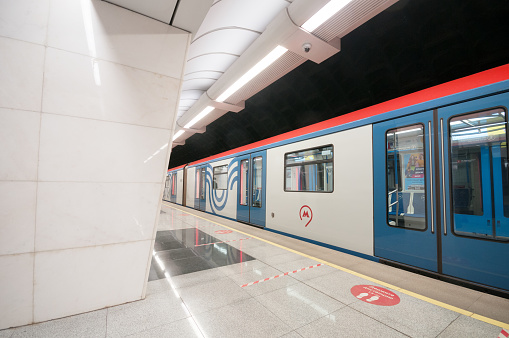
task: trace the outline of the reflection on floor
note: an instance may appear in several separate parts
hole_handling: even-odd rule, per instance
[[[509,325],[498,322],[489,323],[475,319],[471,315],[474,311],[509,324],[509,300],[480,293],[338,252],[219,218],[219,222],[246,233],[234,231],[211,221],[214,217],[185,208],[163,206],[158,227],[146,296],[144,300],[34,325],[0,331],[0,337],[266,337],[494,337],[507,337],[501,327]],[[310,258],[252,237],[266,236],[300,252],[313,252],[312,256],[321,254],[324,259],[364,274],[372,274],[384,282],[406,284],[407,289],[417,285],[423,293],[437,290],[445,299],[470,312],[460,313],[431,303],[324,264]]]
[[[149,281],[165,278],[169,275],[170,277],[224,266],[232,264],[245,262],[255,259],[251,256],[246,254],[241,251],[202,231],[197,228],[191,229],[183,229],[158,231],[155,240],[153,255],[149,276]]]

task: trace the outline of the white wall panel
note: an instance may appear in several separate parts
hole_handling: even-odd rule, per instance
[[[36,206],[36,194],[37,182],[5,182],[0,181],[0,255],[34,252],[34,246],[35,224]],[[9,276],[2,272],[2,276]]]
[[[23,180],[36,181],[37,175],[39,139],[40,113],[0,108],[0,180]]]
[[[0,107],[36,111],[40,111],[41,103],[43,80],[44,48],[43,46],[11,39],[0,37],[0,80]]]
[[[48,30],[48,46],[94,57],[180,79],[186,54],[186,47],[189,42],[189,34],[183,31],[168,25],[100,0],[85,1],[51,0]]]
[[[8,37],[38,44],[44,44],[46,39],[47,25],[49,10],[49,0],[0,0],[0,36]]]
[[[34,276],[35,280],[34,291],[34,321],[38,322],[94,310],[135,300],[140,299],[145,281],[145,275],[149,253],[151,245],[151,240],[121,244],[36,253]]]
[[[47,114],[42,114],[39,165],[39,181],[80,181],[103,182],[154,182],[162,184],[166,162],[166,152],[159,152],[156,156],[150,157],[160,148],[169,141],[171,131],[167,130],[77,118]]]
[[[102,120],[171,129],[173,121],[173,115],[168,113],[174,109],[177,101],[180,80],[173,78],[77,54],[54,49],[48,48],[46,56],[43,101],[43,112],[67,115]]]
[[[30,253],[31,254],[11,255],[0,256],[0,269],[2,278],[0,278],[0,329],[29,324],[32,322],[33,289],[33,266],[34,254]]]
[[[370,125],[275,148],[267,151],[267,227],[276,230],[373,256],[373,193],[372,170],[372,129]],[[334,144],[334,191],[330,193],[298,192],[284,192],[284,153],[327,145]],[[309,219],[300,219],[300,208],[305,205],[309,206],[312,211],[312,221],[305,227]],[[275,217],[271,219],[270,214],[274,213]]]
[[[99,183],[49,182],[40,182],[38,188],[37,228],[35,246],[37,251],[42,251],[99,245],[152,239],[153,229],[157,213],[157,208],[159,200],[160,184],[152,183]]]
[[[150,262],[149,253],[156,227],[160,194],[168,160],[170,140],[190,34],[101,0],[0,0],[0,167],[0,270],[5,278],[0,278],[0,329],[63,317],[141,299]]]

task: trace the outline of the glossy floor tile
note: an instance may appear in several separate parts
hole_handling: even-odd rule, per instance
[[[231,246],[219,239],[207,233],[196,228],[183,228],[179,229],[158,231],[155,239],[153,256],[149,276],[149,281],[165,278],[169,275],[173,277],[181,275],[225,266],[253,260],[253,257]]]
[[[458,295],[465,298],[460,304],[470,305],[469,310],[504,318],[508,301],[494,296],[461,290],[456,291],[456,286],[421,278],[417,275],[343,254],[297,241],[293,252],[265,241],[280,241],[280,236],[271,237],[266,231],[183,208],[163,206],[155,242],[145,299],[81,315],[13,329],[0,331],[0,337],[130,337],[289,337],[498,337],[503,327],[475,319],[394,290],[386,290],[398,296],[400,302],[389,307],[369,302],[351,288],[362,285],[378,285],[372,281],[327,265],[314,267],[320,260],[344,262],[353,268],[357,266],[366,276],[371,272],[381,280],[386,277],[392,281],[406,282],[409,289],[414,282],[424,293],[429,291],[447,301]],[[294,245],[288,238],[278,245]],[[315,258],[310,252],[322,257]],[[310,256],[304,256],[298,253],[303,252]]]

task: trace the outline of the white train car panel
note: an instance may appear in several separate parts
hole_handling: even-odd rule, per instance
[[[373,198],[372,145],[372,125],[360,127],[267,150],[267,156],[267,191],[267,208],[266,227],[275,230],[346,249],[373,256]],[[288,192],[284,190],[285,182],[285,154],[322,146],[333,144],[333,169],[334,191],[330,193],[324,192]]]
[[[176,189],[177,189],[176,203],[180,205],[184,204],[183,203],[183,181],[184,171],[183,169],[177,171],[177,182],[176,180],[177,185]]]
[[[233,158],[212,162],[207,165],[207,180],[206,211],[210,213],[215,214],[234,219],[236,218],[237,208],[237,190],[238,162]],[[216,175],[214,175],[214,170],[216,167]],[[226,173],[222,170],[226,167]]]
[[[195,207],[195,177],[196,169],[197,168],[194,167],[190,168],[186,168],[187,172],[186,179],[186,206],[193,208]]]

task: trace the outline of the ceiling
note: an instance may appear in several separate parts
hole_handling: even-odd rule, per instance
[[[243,53],[264,31],[266,27],[280,11],[287,7],[292,2],[285,0],[258,0],[254,1],[236,0],[214,0],[203,22],[194,36],[189,49],[178,113],[178,118],[182,117],[198,100],[225,72]]]
[[[506,41],[509,34],[509,20],[505,17],[509,10],[509,2],[504,0],[491,0],[483,2],[458,0],[401,0],[341,39],[341,51],[320,64],[307,61],[246,101],[244,109],[238,113],[229,112],[208,125],[205,134],[195,134],[186,140],[184,145],[173,148],[170,160],[170,168],[264,139],[423,89],[491,68],[509,63],[509,45]]]
[[[193,33],[193,39],[189,50],[178,112],[176,131],[182,130],[183,134],[174,139],[170,168],[276,135],[406,94],[509,62],[509,44],[505,43],[509,32],[509,24],[503,13],[509,13],[509,2],[505,0],[472,1],[448,0],[354,0],[311,34],[299,27],[330,0],[176,0],[108,0],[108,1]],[[217,102],[220,94],[278,45],[284,45],[289,51],[222,103]],[[185,129],[207,106],[213,110],[198,122]],[[314,42],[311,53],[302,52],[302,42]]]

